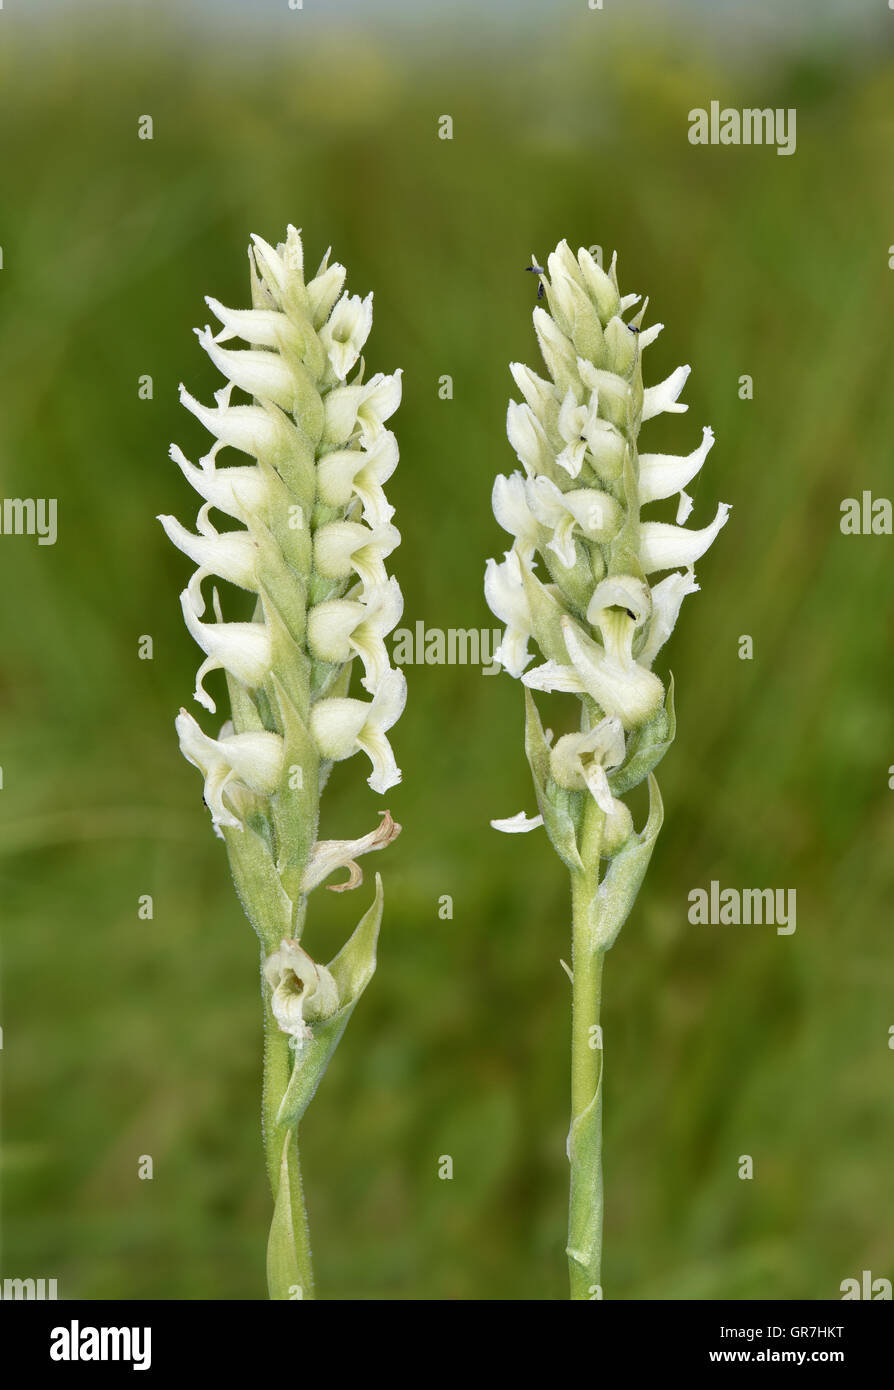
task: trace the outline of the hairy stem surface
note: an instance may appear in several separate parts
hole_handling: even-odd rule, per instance
[[[571,1172],[567,1250],[571,1300],[578,1301],[601,1297],[601,1261],[603,1204],[602,1149],[602,1052],[600,1020],[603,951],[595,948],[594,941],[598,900],[600,847],[604,817],[595,802],[590,802],[585,813],[581,850],[584,871],[572,873],[572,1046],[571,1091],[572,1113],[568,1152]]]

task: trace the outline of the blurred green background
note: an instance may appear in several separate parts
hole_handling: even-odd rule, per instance
[[[3,909],[3,1277],[59,1277],[65,1298],[263,1298],[268,1203],[258,1131],[261,1038],[256,949],[172,726],[199,664],[176,602],[190,567],[163,537],[156,513],[195,514],[195,498],[165,454],[172,438],[195,458],[208,437],[176,402],[180,379],[205,400],[219,384],[190,330],[208,319],[202,295],[245,304],[248,233],[277,240],[294,220],[313,260],[331,243],[354,292],[376,291],[370,368],[405,367],[400,469],[388,487],[404,542],[393,558],[411,626],[493,628],[481,591],[484,561],[508,545],[489,512],[493,475],[517,466],[503,432],[512,358],[536,364],[528,259],[558,242],[618,248],[623,288],[647,292],[666,331],[648,356],[653,380],[690,361],[689,413],[647,425],[644,447],[686,453],[709,422],[719,438],[696,494],[695,525],[708,521],[719,497],[735,507],[658,669],[676,672],[679,738],[659,772],[667,814],[644,891],[606,967],[606,1296],[639,1299],[834,1299],[847,1276],[892,1277],[894,1109],[892,875],[892,537],[841,535],[838,510],[845,496],[892,496],[894,217],[894,16],[880,5],[778,6],[587,5],[356,7],[277,4],[4,8],[0,21],[2,495],[58,497],[59,543],[0,536],[0,868]],[[405,832],[379,861],[388,895],[378,970],[303,1126],[305,1171],[320,1295],[364,1299],[563,1299],[569,1018],[567,877],[543,837],[496,836],[487,820],[531,807],[518,683],[464,666],[415,667],[394,742],[405,780],[386,800]],[[798,152],[689,146],[688,110],[710,103],[797,108]],[[798,931],[689,925],[687,894],[715,878],[724,886],[796,888]],[[339,767],[325,799],[324,832],[343,838],[366,832],[380,807],[357,760]],[[370,877],[354,896],[315,894],[307,944],[327,960],[370,900]],[[136,139],[140,115],[153,115],[154,140]],[[739,1155],[754,1156],[754,1180],[738,1180]],[[137,660],[140,635],[154,637],[154,660]],[[753,636],[754,660],[738,660],[739,635]],[[440,115],[453,116],[454,140],[436,138]],[[137,919],[141,894],[153,895],[154,920]],[[153,1156],[154,1180],[136,1178],[141,1154]],[[142,373],[154,377],[154,399],[137,398]],[[450,1154],[455,1177],[439,1181],[438,1157]],[[754,377],[754,400],[738,399],[743,373]],[[437,398],[447,372],[455,399]]]

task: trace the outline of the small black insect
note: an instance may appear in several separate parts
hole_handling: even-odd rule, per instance
[[[525,267],[525,270],[540,275],[544,274],[544,268],[533,264]],[[542,281],[538,282],[537,299],[540,300],[544,297],[545,290]]]
[[[636,334],[640,334],[640,327],[636,326],[632,324],[627,324],[629,329]]]

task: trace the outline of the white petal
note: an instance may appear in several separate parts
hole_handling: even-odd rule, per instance
[[[487,561],[484,586],[486,600],[492,612],[506,624],[504,638],[494,655],[494,661],[502,665],[509,674],[517,678],[532,658],[527,649],[527,643],[531,635],[532,622],[524,586],[519,556],[515,551],[508,551],[501,565],[491,558]]]
[[[265,624],[252,622],[205,624],[194,613],[191,597],[187,589],[181,593],[181,605],[188,630],[208,657],[198,673],[195,698],[213,713],[217,707],[202,686],[202,679],[209,671],[222,667],[250,688],[255,688],[263,682],[269,671],[272,657],[270,633]]]
[[[345,294],[335,305],[328,320],[320,331],[319,335],[337,379],[344,380],[358,359],[372,326],[372,293],[362,300],[359,296]]]
[[[583,686],[606,714],[620,719],[625,729],[636,727],[651,717],[660,706],[664,696],[664,689],[658,678],[631,659],[627,661],[620,660],[593,642],[570,618],[566,617],[561,620],[567,650]],[[632,631],[633,621],[627,620]]]
[[[530,509],[525,477],[517,471],[508,476],[496,475],[492,493],[492,508],[498,524],[520,542],[521,553],[529,557],[535,549],[540,533],[540,526]]]
[[[523,684],[531,689],[548,692],[557,691],[577,693],[583,692],[585,687],[577,671],[571,666],[563,666],[551,659],[541,665],[526,672],[521,677]]]
[[[556,457],[556,464],[564,470],[572,479],[576,479],[580,474],[587,448],[586,440],[580,439],[565,446]]]
[[[623,608],[632,613],[635,627],[640,627],[650,614],[652,602],[648,583],[631,575],[615,575],[602,580],[596,587],[591,597],[587,611],[587,621],[594,626],[600,626],[603,613],[608,609]]]
[[[307,294],[315,324],[320,325],[324,324],[340,295],[346,278],[346,269],[337,261],[328,267],[328,253],[318,273],[306,286]]]
[[[359,428],[364,439],[374,439],[382,429],[383,423],[399,406],[401,395],[401,370],[389,376],[377,374],[364,384],[338,387],[328,392],[324,398],[324,438],[335,445],[345,444]]]
[[[171,445],[170,456],[178,465],[191,486],[216,509],[240,521],[246,521],[253,516],[263,512],[273,499],[268,481],[261,469],[253,464],[230,467],[197,467],[187,460],[177,445]],[[215,445],[214,453],[220,447]]]
[[[511,400],[508,405],[506,424],[508,439],[529,477],[541,471],[548,466],[551,454],[547,438],[542,425],[528,404],[523,405]]]
[[[608,494],[592,488],[572,489],[563,494],[563,503],[573,516],[580,530],[591,540],[604,541],[611,539],[619,530],[622,520],[621,508],[615,499]]]
[[[307,641],[314,655],[321,660],[338,663],[351,660],[355,653],[360,654],[364,667],[363,686],[374,693],[388,667],[388,655],[383,638],[399,622],[403,608],[403,598],[397,580],[392,576],[387,585],[371,590],[367,602],[339,599],[326,601],[312,608],[308,616]]]
[[[558,413],[558,429],[563,440],[568,443],[579,439],[588,416],[589,412],[587,405],[579,405],[573,392],[569,386],[566,392]]]
[[[715,441],[713,430],[709,427],[704,427],[701,444],[688,456],[679,456],[664,454],[640,454],[639,462],[640,499],[642,503],[668,498],[680,491],[697,475]]]
[[[275,249],[259,235],[252,233],[251,237],[253,254],[259,272],[271,293],[276,299],[281,300],[288,283],[288,271],[277,248]]]
[[[336,579],[347,578],[353,570],[369,588],[388,583],[383,561],[400,544],[400,534],[395,527],[389,524],[371,529],[362,523],[338,521],[326,524],[318,529],[314,538],[314,553],[317,570],[326,577]]]
[[[555,527],[553,537],[547,544],[547,548],[555,554],[563,566],[569,569],[573,567],[576,561],[576,550],[574,536],[575,518],[570,512],[562,516]]]
[[[639,339],[640,351],[652,344],[657,338],[665,325],[658,323],[640,331]]]
[[[650,667],[659,651],[671,634],[676,623],[683,600],[686,596],[700,590],[691,569],[684,572],[673,572],[652,588],[652,617],[646,642],[637,659],[641,664]]]
[[[203,330],[196,330],[199,342],[213,362],[227,379],[253,396],[271,401],[287,410],[293,408],[296,392],[296,380],[285,359],[276,351],[250,349],[234,351],[220,347],[207,327]]]
[[[592,762],[586,766],[584,774],[588,789],[599,807],[606,815],[610,815],[614,808],[614,800],[612,796],[604,766],[598,763]]]
[[[219,745],[238,778],[250,789],[261,794],[270,794],[277,788],[282,774],[283,754],[283,742],[281,737],[273,732],[261,731],[251,731],[227,736],[219,741]]]
[[[678,404],[677,400],[692,369],[688,364],[677,368],[671,375],[662,382],[644,390],[642,421],[644,422],[662,413],[680,413],[689,409],[687,404]]]
[[[618,311],[620,302],[617,290],[611,278],[596,261],[587,249],[581,247],[577,258],[590,295],[597,308],[603,322],[609,321]]]
[[[264,976],[271,991],[271,1009],[280,1029],[289,1034],[302,1046],[313,1035],[306,1021],[329,1017],[337,1009],[339,1001],[337,985],[329,969],[314,962],[296,940],[283,940],[278,951],[271,954],[264,962]]]
[[[700,530],[689,530],[685,528],[663,523],[648,522],[642,523],[640,541],[640,560],[645,573],[682,566],[691,566],[707,551],[718,533],[726,523],[730,509],[730,504],[720,503],[714,521]]]
[[[389,505],[381,486],[392,475],[398,464],[399,454],[396,438],[391,431],[382,430],[368,448],[341,449],[330,452],[321,459],[317,471],[317,483],[320,498],[329,506],[347,506],[354,495],[363,501],[363,519],[372,526],[385,525],[394,514],[394,508]]]
[[[289,441],[288,424],[284,416],[262,406],[228,406],[213,408],[203,406],[181,385],[180,400],[218,439],[256,458],[263,457],[282,448]]]
[[[358,413],[358,419],[364,439],[369,441],[377,437],[383,427],[384,422],[396,411],[400,404],[402,393],[402,369],[398,369],[389,375],[379,373],[375,375],[363,389],[366,393],[363,398]]]
[[[367,702],[351,698],[335,697],[318,700],[311,708],[310,717],[311,732],[323,756],[334,761],[340,761],[353,755],[357,748],[357,738],[367,719],[370,706]]]
[[[172,543],[192,560],[202,571],[215,575],[247,590],[257,592],[256,565],[258,551],[256,542],[247,531],[235,531],[220,533],[212,531],[210,535],[195,535],[189,531],[173,516],[162,515],[158,518]],[[196,594],[193,590],[194,610],[201,615],[205,605],[196,602]]]
[[[630,398],[630,387],[628,382],[616,373],[595,367],[591,362],[579,357],[577,361],[578,372],[584,384],[590,389],[598,392],[600,402],[612,401],[620,408],[626,407]]]
[[[406,705],[407,691],[406,679],[401,669],[393,669],[388,671],[380,683],[370,709],[370,717],[383,729],[390,729],[400,717]]]
[[[489,824],[496,830],[509,834],[527,833],[543,825],[542,815],[528,818],[522,810],[514,816],[500,819],[492,819]]]
[[[225,341],[236,336],[255,346],[280,349],[285,343],[294,343],[296,331],[285,313],[276,310],[242,309],[229,309],[211,296],[204,301],[224,326],[216,336],[216,342]]]
[[[367,779],[368,784],[377,794],[381,795],[402,781],[402,776],[389,741],[379,727],[366,725],[358,738],[358,745],[369,757],[374,770]]]
[[[599,721],[591,730],[565,735],[559,738],[550,753],[550,765],[553,777],[559,785],[569,789],[583,790],[587,785],[586,770],[592,762],[607,767],[615,767],[623,761],[626,749],[625,737],[620,719],[613,717],[606,717]]]
[[[519,389],[523,394],[528,405],[536,415],[541,415],[555,403],[555,393],[552,384],[535,373],[524,364],[513,362],[509,368]]]
[[[228,735],[217,740],[208,737],[189,713],[182,709],[175,722],[182,753],[190,762],[201,770],[205,777],[205,799],[210,809],[215,828],[230,827],[242,829],[242,822],[224,803],[223,796],[240,788],[268,796],[275,790],[281,776],[283,757],[283,742],[278,735],[262,731]]]

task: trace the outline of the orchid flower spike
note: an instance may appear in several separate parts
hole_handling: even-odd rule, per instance
[[[575,255],[563,240],[541,268],[535,256],[531,268],[541,280],[532,319],[547,375],[515,362],[510,369],[523,400],[509,402],[506,433],[523,470],[496,478],[492,496],[495,519],[513,541],[502,562],[488,560],[483,583],[487,602],[506,628],[494,660],[525,686],[525,746],[539,811],[491,819],[494,829],[514,836],[543,828],[571,877],[572,962],[572,1116],[566,1149],[571,1169],[567,1252],[572,1299],[600,1298],[603,1194],[601,1163],[603,1067],[600,1007],[603,960],[631,911],[661,826],[663,810],[654,770],[675,737],[673,685],[651,669],[676,625],[684,598],[698,591],[694,570],[728,520],[730,506],[722,501],[707,525],[686,526],[695,503],[686,488],[700,472],[715,441],[711,428],[681,456],[639,452],[640,425],[661,413],[682,414],[688,407],[680,398],[691,368],[681,365],[659,384],[643,386],[642,357],[662,326],[643,327],[647,301],[631,316],[640,296],[620,294],[615,257],[607,273],[585,248]],[[543,729],[533,692],[561,692],[574,697],[571,724],[556,737]],[[623,795],[648,777],[651,808],[644,828],[637,833]],[[679,499],[674,522],[641,511],[675,496]],[[227,553],[235,572],[252,557]],[[201,562],[208,548],[193,551]]]
[[[213,714],[225,684],[232,716],[214,737],[185,709],[175,719],[181,751],[204,777],[204,795],[215,833],[224,840],[239,897],[261,941],[265,1028],[264,1136],[275,1210],[268,1249],[268,1281],[274,1299],[312,1296],[312,1274],[302,1212],[295,1205],[298,1123],[373,969],[383,900],[378,874],[375,901],[329,966],[316,963],[301,944],[309,895],[339,868],[348,874],[328,886],[344,894],[363,882],[358,858],[389,846],[401,830],[386,808],[374,828],[345,839],[319,839],[320,797],[333,763],[364,753],[373,765],[367,783],[380,796],[401,781],[388,734],[405,707],[404,672],[392,667],[385,640],[403,613],[401,589],[386,565],[401,539],[384,489],[398,464],[398,444],[387,424],[401,400],[401,371],[365,377],[363,354],[372,326],[373,299],[345,292],[346,269],[326,256],[314,276],[306,276],[301,235],[292,226],[276,247],[254,235],[249,252],[251,307],[228,308],[213,297],[206,301],[217,325],[197,328],[197,340],[226,381],[209,406],[181,387],[181,402],[212,436],[212,445],[196,465],[175,445],[170,455],[201,500],[191,527],[169,514],[159,518],[167,536],[195,567],[180,596],[185,625],[202,652],[193,698]],[[242,606],[240,620],[224,619],[223,608]]]
[[[211,297],[206,303],[220,326],[196,329],[198,342],[227,380],[209,408],[181,387],[181,401],[215,437],[211,450],[194,466],[176,445],[171,455],[202,500],[193,530],[169,514],[159,518],[169,538],[197,567],[180,597],[185,623],[203,653],[194,698],[213,713],[217,702],[204,683],[216,670],[225,672],[231,696],[233,733],[214,740],[183,712],[176,722],[184,754],[203,771],[214,827],[244,854],[246,844],[283,839],[285,821],[301,820],[302,829],[288,835],[308,861],[315,845],[318,793],[332,761],[366,750],[374,763],[373,786],[381,793],[401,778],[385,732],[403,709],[404,677],[392,669],[384,639],[400,619],[403,602],[397,579],[387,573],[386,561],[400,541],[383,488],[399,462],[397,440],[386,424],[400,400],[400,372],[365,379],[361,355],[372,327],[372,299],[344,292],[345,269],[325,258],[315,277],[306,278],[301,236],[293,227],[276,248],[254,236],[249,253],[253,307],[230,309]],[[226,582],[254,596],[254,613],[245,621],[223,621],[220,599],[207,614],[206,580]],[[303,869],[288,867],[293,919],[300,906]],[[350,676],[359,663],[359,683],[372,699],[369,706],[349,696]],[[296,923],[290,919],[278,939],[293,938]],[[278,742],[277,776],[271,774],[273,740]],[[268,868],[279,875],[283,857],[276,852]],[[352,731],[334,739],[333,722]],[[263,762],[264,775],[252,771],[252,757]],[[253,835],[246,842],[243,833],[253,817]],[[242,461],[227,462],[232,449]]]
[[[620,295],[615,258],[608,272],[583,248],[576,257],[562,241],[540,273],[546,301],[534,309],[534,325],[547,373],[545,377],[516,362],[510,368],[523,400],[510,402],[507,419],[508,438],[525,471],[497,477],[493,492],[494,516],[513,541],[502,562],[488,560],[485,578],[486,600],[506,629],[495,659],[532,691],[568,691],[580,700],[579,733],[560,739],[548,760],[539,809],[550,836],[560,834],[550,807],[557,787],[579,817],[587,796],[593,798],[605,816],[628,823],[615,808],[617,790],[626,791],[650,773],[673,737],[672,693],[651,667],[674,628],[684,597],[699,590],[693,570],[727,521],[730,507],[721,501],[712,520],[698,529],[683,525],[693,507],[686,488],[700,471],[715,441],[712,430],[705,426],[700,443],[683,456],[638,453],[640,424],[662,412],[681,413],[688,408],[679,398],[691,370],[683,365],[658,385],[643,387],[642,356],[662,326],[643,328],[645,304],[631,317],[626,316],[640,296]],[[677,523],[640,516],[643,506],[678,496]],[[521,817],[491,822],[504,831],[532,830],[539,822]],[[602,838],[603,855],[619,840],[615,834]],[[533,665],[532,644],[540,649],[541,662]]]

